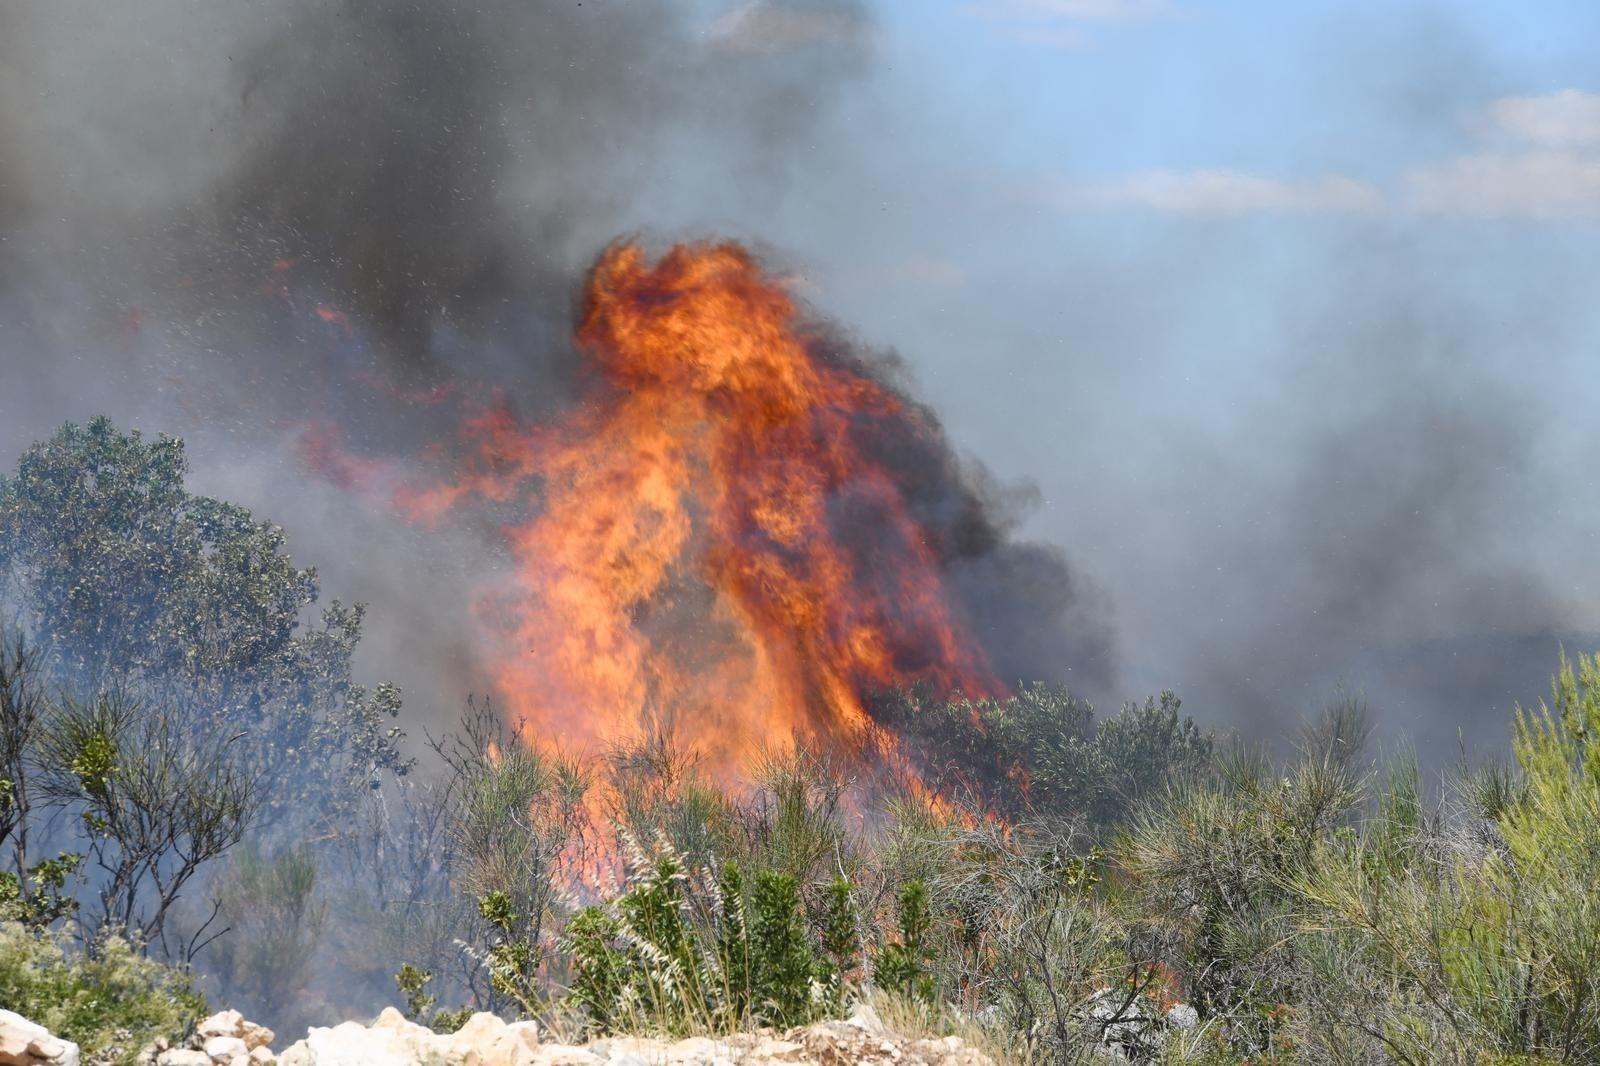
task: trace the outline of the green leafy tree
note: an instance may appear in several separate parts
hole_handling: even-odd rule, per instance
[[[137,686],[142,698],[185,716],[195,734],[249,733],[257,740],[245,750],[269,786],[262,814],[271,822],[346,806],[384,772],[403,773],[407,767],[393,722],[399,706],[398,690],[385,685],[369,690],[352,682],[349,661],[361,633],[362,609],[333,602],[312,626],[301,622],[319,595],[315,569],[295,567],[284,550],[285,532],[235,505],[187,492],[183,484],[187,466],[182,441],[162,435],[151,441],[97,418],[85,426],[66,425],[52,438],[26,450],[13,476],[0,478],[0,586],[38,643],[47,648],[57,678],[87,691]]]
[[[1169,691],[1142,704],[1128,703],[1114,716],[1097,722],[1094,706],[1057,686],[1031,683],[1007,699],[970,701],[960,696],[941,701],[917,690],[889,694],[876,703],[875,715],[914,741],[906,746],[918,755],[929,778],[948,791],[969,792],[975,799],[1014,818],[1083,819],[1099,830],[1124,822],[1142,799],[1158,793],[1169,783],[1202,772],[1211,762],[1214,739],[1180,714],[1181,702]]]

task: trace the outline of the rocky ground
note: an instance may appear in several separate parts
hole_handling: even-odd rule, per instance
[[[227,1010],[204,1020],[184,1046],[148,1048],[140,1060],[150,1066],[512,1066],[890,1066],[994,1066],[989,1058],[956,1038],[908,1039],[889,1032],[870,1008],[862,1005],[848,1020],[822,1023],[782,1033],[766,1031],[721,1038],[695,1037],[674,1042],[625,1036],[576,1045],[545,1041],[534,1022],[507,1023],[492,1014],[476,1014],[456,1034],[438,1034],[411,1022],[390,1007],[368,1026],[355,1022],[310,1030],[305,1037],[274,1053],[274,1033]],[[78,1048],[12,1013],[0,1009],[0,1066],[81,1066]]]

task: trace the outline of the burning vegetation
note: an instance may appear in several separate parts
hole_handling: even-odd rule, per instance
[[[578,399],[552,421],[525,422],[503,401],[465,419],[461,460],[446,480],[400,491],[400,503],[412,518],[432,524],[476,502],[496,504],[515,570],[482,605],[496,644],[488,662],[495,691],[519,733],[529,739],[592,752],[657,734],[694,751],[725,781],[746,774],[759,756],[796,742],[860,763],[868,751],[900,763],[897,740],[871,716],[875,698],[902,688],[983,700],[1009,694],[951,571],[999,544],[978,496],[952,476],[958,465],[932,416],[876,377],[743,248],[732,244],[681,245],[652,261],[640,246],[622,242],[603,253],[586,283],[575,344],[585,360]],[[318,467],[342,480],[359,461],[330,459],[318,437]]]

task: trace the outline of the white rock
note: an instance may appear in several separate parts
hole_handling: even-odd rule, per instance
[[[391,1005],[383,1009],[371,1025],[376,1028],[383,1028],[403,1032],[415,1025],[403,1016],[400,1011]]]
[[[305,1039],[292,1045],[278,1057],[280,1066],[414,1066],[434,1049],[420,1044],[407,1029],[382,1023],[390,1020],[380,1016],[380,1022],[370,1029],[352,1021],[330,1028],[314,1027],[309,1030]],[[407,1028],[423,1029],[399,1017],[400,1023]]]
[[[79,1066],[80,1050],[75,1043],[54,1036],[43,1027],[9,1010],[0,1009],[0,1064],[67,1066]]]
[[[203,1051],[214,1063],[231,1063],[234,1058],[247,1056],[249,1049],[243,1040],[237,1036],[227,1035],[214,1035],[206,1038],[203,1043]]]
[[[251,1050],[269,1046],[275,1038],[274,1032],[266,1027],[246,1020],[242,1024],[237,1034]]]
[[[858,1003],[847,1020],[847,1024],[857,1027],[874,1036],[887,1036],[887,1030],[874,1008],[865,1002]]]
[[[1164,1017],[1167,1025],[1173,1029],[1182,1030],[1188,1030],[1198,1024],[1198,1013],[1193,1006],[1183,1003],[1178,1003],[1170,1007],[1166,1012]]]
[[[212,1060],[204,1051],[184,1048],[177,1048],[163,1051],[157,1057],[158,1066],[212,1066]]]
[[[643,1056],[632,1052],[623,1051],[611,1055],[607,1061],[608,1066],[652,1066]]]
[[[198,1035],[203,1038],[220,1036],[237,1037],[241,1035],[245,1020],[238,1010],[225,1010],[216,1013],[201,1021],[196,1028]]]

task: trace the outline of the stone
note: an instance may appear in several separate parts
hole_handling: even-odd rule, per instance
[[[218,1037],[240,1037],[245,1021],[241,1013],[236,1010],[225,1010],[216,1013],[199,1022],[195,1030],[201,1038]]]
[[[671,1041],[619,1035],[580,1046],[545,1043],[532,1022],[507,1023],[491,1013],[475,1014],[454,1034],[437,1034],[389,1008],[366,1026],[351,1022],[329,1028],[314,1028],[277,1058],[279,1066],[702,1066],[993,1066],[990,1059],[953,1036],[909,1041],[888,1030],[872,1009],[862,1006],[848,1020],[825,1022],[783,1033],[767,1030],[721,1037],[695,1037]]]
[[[1198,1023],[1198,1014],[1194,1006],[1184,1003],[1173,1004],[1166,1012],[1164,1018],[1167,1025],[1174,1030],[1186,1030],[1194,1028]]]
[[[642,1055],[637,1055],[633,1052],[614,1052],[606,1062],[606,1066],[650,1066],[650,1062]]]
[[[865,1002],[856,1005],[846,1023],[858,1027],[871,1035],[881,1037],[887,1035],[887,1030],[874,1008]]]
[[[0,1009],[0,1066],[79,1066],[80,1050],[75,1043],[56,1037],[43,1027],[9,1010]]]
[[[203,1050],[184,1048],[175,1048],[161,1052],[156,1059],[158,1066],[212,1066],[212,1060]]]
[[[397,1009],[392,1006],[387,1006],[380,1013],[371,1025],[376,1028],[383,1028],[398,1031],[404,1031],[413,1024]]]
[[[202,1049],[213,1062],[222,1063],[231,1063],[234,1058],[247,1056],[249,1050],[244,1041],[236,1036],[227,1035],[209,1036],[204,1040]]]
[[[242,1022],[239,1030],[236,1035],[243,1039],[247,1047],[252,1051],[258,1048],[269,1047],[275,1038],[275,1033],[267,1027],[246,1020]]]

